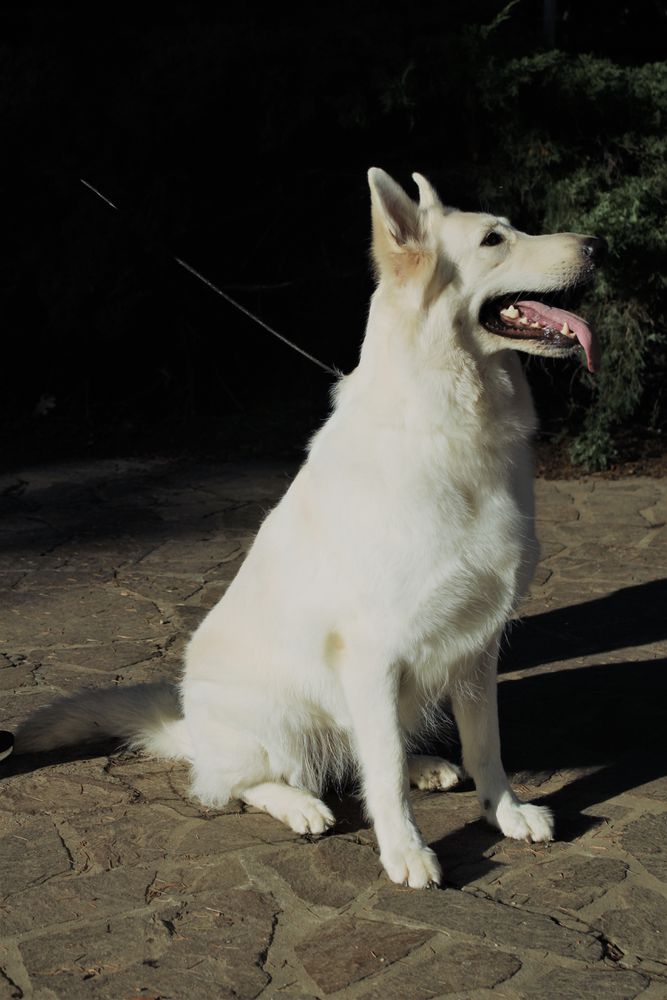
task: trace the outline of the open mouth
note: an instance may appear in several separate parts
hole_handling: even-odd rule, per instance
[[[580,345],[586,353],[588,370],[594,372],[599,368],[600,351],[597,339],[587,322],[581,317],[558,304],[563,298],[562,294],[557,298],[541,295],[539,300],[528,294],[520,292],[501,296],[485,301],[480,313],[480,324],[491,333],[512,339],[536,342],[555,349],[554,353],[572,352]]]

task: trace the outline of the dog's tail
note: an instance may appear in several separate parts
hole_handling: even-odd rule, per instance
[[[38,710],[19,726],[15,734],[14,752],[19,754],[45,751],[61,747],[101,741],[110,738],[118,738],[121,744],[130,749],[143,750],[154,756],[170,758],[190,758],[191,748],[176,687],[166,681],[134,685],[124,688],[111,688],[81,692],[61,698]]]

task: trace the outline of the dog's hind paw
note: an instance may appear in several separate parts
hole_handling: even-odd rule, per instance
[[[435,853],[429,848],[425,846],[414,846],[406,849],[384,852],[381,856],[381,861],[390,879],[394,882],[414,888],[429,888],[439,885],[442,877],[441,869]]]
[[[415,755],[408,758],[409,777],[411,784],[421,790],[436,791],[444,791],[458,784],[464,776],[463,769],[439,757],[420,755]]]
[[[546,807],[522,803],[516,801],[506,800],[499,805],[496,814],[495,823],[504,835],[513,839],[524,840],[530,842],[547,842],[553,840],[554,832],[554,821],[552,811]]]

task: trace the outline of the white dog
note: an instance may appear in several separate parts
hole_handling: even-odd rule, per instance
[[[335,820],[319,796],[326,781],[356,767],[387,874],[395,882],[419,888],[440,882],[440,866],[415,825],[408,792],[409,781],[423,788],[447,789],[461,777],[459,768],[441,759],[406,755],[406,743],[435,718],[438,704],[447,695],[460,731],[464,767],[474,780],[485,817],[508,837],[546,841],[553,836],[550,810],[520,802],[510,788],[500,757],[496,693],[496,664],[500,635],[531,579],[538,551],[534,534],[530,439],[536,425],[529,390],[514,350],[564,358],[583,345],[591,371],[598,364],[595,338],[583,320],[540,299],[591,278],[603,241],[573,234],[529,236],[514,229],[505,218],[446,209],[424,177],[414,174],[420,193],[419,206],[382,170],[370,169],[374,255],[378,280],[358,367],[338,383],[333,414],[312,441],[308,458],[280,503],[265,520],[238,576],[190,640],[179,702],[167,684],[81,694],[37,712],[17,733],[17,751],[44,749],[109,733],[153,754],[191,760],[194,796],[214,807],[235,796],[268,812],[299,832],[323,833]]]

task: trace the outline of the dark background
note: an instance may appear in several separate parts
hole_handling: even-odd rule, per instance
[[[579,364],[529,364],[529,372],[547,435],[572,441],[576,460],[601,468],[614,456],[620,430],[635,425],[657,439],[664,428],[664,265],[666,77],[664,59],[667,9],[659,0],[570,2],[455,0],[396,5],[379,2],[296,5],[162,3],[131,8],[10,2],[0,12],[3,123],[2,194],[6,251],[0,274],[4,355],[2,445],[5,466],[72,456],[203,451],[223,458],[296,455],[327,411],[331,378],[270,337],[170,261],[171,253],[184,258],[275,327],[327,363],[346,371],[355,365],[370,293],[367,167],[381,165],[410,189],[413,169],[427,174],[450,204],[507,213],[520,228],[604,231],[611,244],[609,274],[590,302],[608,349],[603,374],[594,386]],[[118,215],[82,187],[80,177],[104,191],[123,210]]]

